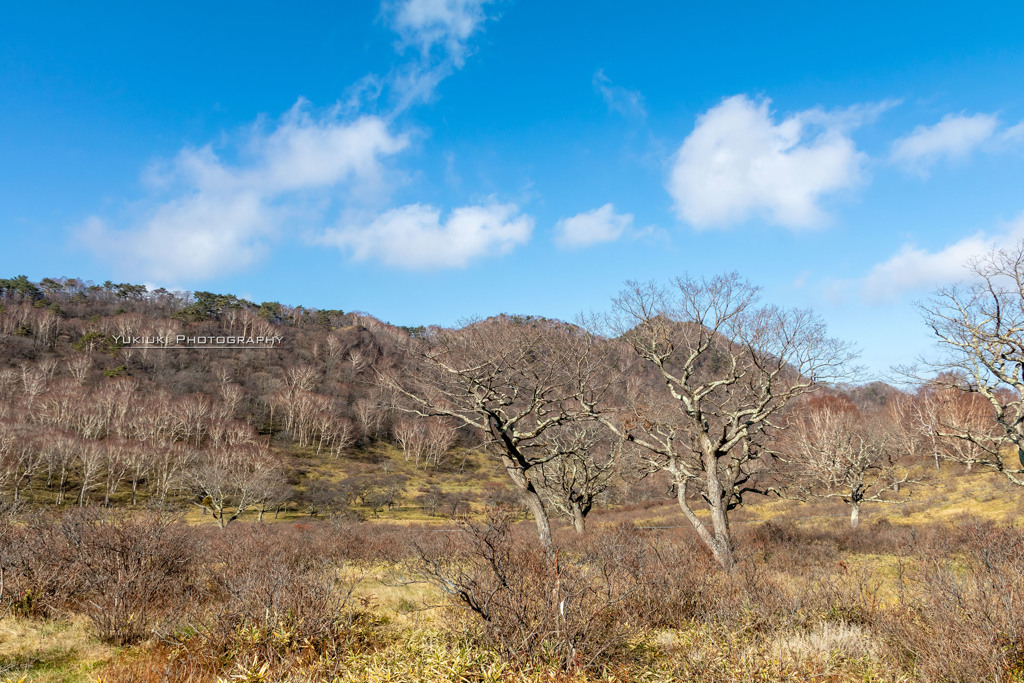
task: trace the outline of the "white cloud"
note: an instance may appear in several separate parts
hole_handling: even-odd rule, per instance
[[[1001,135],[1002,141],[1013,144],[1024,142],[1024,121],[1004,130]]]
[[[990,235],[980,232],[950,244],[937,251],[929,251],[907,243],[888,260],[874,266],[868,275],[861,281],[861,290],[866,299],[873,302],[893,300],[906,291],[931,289],[938,285],[951,284],[964,278],[969,274],[965,266],[970,259],[984,255],[994,249],[1010,248],[1024,237],[1024,214],[1015,221],[1006,225],[998,234]]]
[[[364,226],[347,226],[326,231],[321,241],[350,252],[356,261],[375,260],[394,267],[425,270],[452,267],[465,267],[472,260],[491,255],[505,254],[529,240],[534,226],[534,218],[520,213],[515,204],[493,204],[456,208],[442,222],[440,210],[432,206],[417,203],[387,211]]]
[[[600,69],[594,75],[592,81],[595,88],[601,95],[610,110],[624,116],[642,119],[646,117],[645,101],[642,94],[638,91],[630,90],[614,84]]]
[[[256,138],[255,151],[262,167],[255,170],[267,191],[272,193],[332,186],[348,181],[375,182],[380,180],[380,157],[393,155],[406,147],[409,142],[405,135],[392,136],[383,120],[374,116],[364,116],[348,123],[331,118],[316,120],[297,105],[269,136]]]
[[[457,68],[461,68],[465,60],[468,39],[477,31],[486,18],[483,7],[487,0],[407,0],[394,5],[392,25],[405,44],[415,46],[426,56],[437,45],[441,45]]]
[[[755,102],[741,94],[725,100],[699,117],[694,130],[685,140],[676,154],[668,184],[678,216],[698,228],[725,227],[758,215],[775,224],[791,228],[804,228],[822,224],[828,218],[818,204],[824,196],[861,184],[866,155],[858,150],[847,132],[889,107],[894,103],[858,107],[832,113],[817,109],[802,111],[776,123],[769,108],[770,100]]]
[[[556,234],[555,241],[561,246],[571,248],[584,247],[599,243],[615,241],[621,237],[624,232],[631,229],[633,225],[633,214],[615,214],[613,204],[609,203],[597,209],[560,220],[556,225]]]
[[[335,110],[317,118],[301,99],[268,133],[254,127],[238,151],[239,160],[233,164],[223,160],[209,147],[183,149],[171,163],[150,169],[146,175],[150,185],[174,196],[152,200],[135,221],[120,229],[112,228],[107,221],[92,216],[78,231],[79,239],[100,256],[111,259],[135,275],[143,275],[158,279],[199,279],[242,269],[260,259],[267,251],[269,242],[279,233],[284,217],[303,211],[308,200],[334,201],[345,187],[371,188],[382,183],[382,159],[397,153],[409,145],[406,136],[392,134],[382,119],[368,115],[349,121],[341,120]]]
[[[981,114],[970,116],[948,114],[938,123],[932,126],[918,126],[910,135],[896,140],[893,144],[890,160],[894,163],[924,174],[926,169],[943,158],[955,159],[964,158],[983,144],[993,138],[999,124],[998,119],[995,115]]]
[[[399,48],[413,47],[419,51],[419,60],[403,65],[391,74],[390,83],[396,97],[394,107],[395,113],[403,111],[416,102],[430,102],[440,82],[457,70],[462,68],[469,53],[469,39],[480,30],[487,17],[483,7],[490,0],[403,0],[384,7],[393,29],[400,37]]]

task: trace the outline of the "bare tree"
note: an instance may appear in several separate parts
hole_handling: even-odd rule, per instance
[[[382,409],[379,397],[374,396],[370,397],[362,398],[354,402],[353,409],[362,428],[362,435],[368,437],[375,437],[381,432],[384,421],[384,409]]]
[[[131,491],[130,504],[133,506],[137,504],[138,491],[139,487],[146,479],[151,471],[153,458],[150,454],[151,447],[137,442],[132,442],[124,454],[124,461],[127,466],[126,475],[130,483]]]
[[[936,428],[925,391],[924,388],[915,394],[900,392],[885,407],[891,424],[894,436],[899,447],[905,454],[926,457],[933,457],[936,469],[939,469],[939,458]]]
[[[596,382],[604,370],[594,338],[582,330],[560,322],[502,316],[465,325],[458,329],[431,329],[415,338],[396,334],[396,343],[405,346],[407,362],[404,371],[377,367],[380,385],[392,393],[396,409],[424,417],[449,417],[483,435],[485,451],[500,461],[533,515],[541,545],[553,552],[548,510],[538,490],[538,466],[560,456],[549,437],[556,426],[590,418],[608,383]]]
[[[69,372],[76,382],[81,385],[85,384],[93,364],[91,357],[87,354],[76,354],[66,361]]]
[[[151,492],[157,496],[161,506],[166,505],[168,496],[184,484],[187,473],[198,457],[198,452],[188,445],[180,443],[163,444],[153,449],[148,464],[148,472],[152,479]]]
[[[587,515],[591,512],[598,497],[607,490],[616,474],[620,456],[627,443],[617,438],[597,421],[566,424],[553,429],[547,441],[554,457],[539,465],[541,495],[559,515],[571,521],[577,533],[585,533]]]
[[[288,387],[305,391],[312,391],[315,387],[318,381],[319,373],[317,369],[311,366],[303,365],[300,366],[290,367],[285,370],[285,381]]]
[[[395,439],[401,448],[406,461],[413,460],[416,467],[418,467],[426,449],[426,421],[421,418],[404,418],[395,422],[392,431]]]
[[[990,404],[980,393],[964,391],[958,388],[968,384],[965,377],[942,373],[936,380],[920,388],[918,394],[919,424],[927,430],[936,462],[940,459],[965,465],[968,472],[976,465],[991,466],[1007,447],[1000,425],[994,420]]]
[[[80,440],[73,433],[57,432],[52,432],[46,435],[46,440],[42,443],[44,461],[47,468],[47,487],[51,486],[54,480],[54,476],[57,475],[57,493],[55,505],[63,505],[70,471],[80,445]]]
[[[224,528],[251,508],[271,499],[274,494],[274,486],[280,478],[276,463],[265,444],[248,444],[229,448],[218,446],[209,449],[201,454],[191,471],[191,481],[200,499],[199,505],[210,512],[220,528]]]
[[[44,465],[41,440],[36,429],[22,423],[0,422],[0,486],[12,488],[12,502],[16,508],[21,502],[21,492],[29,483],[34,475]]]
[[[98,441],[80,441],[76,453],[76,460],[81,478],[81,485],[79,490],[78,503],[79,507],[84,506],[87,500],[87,495],[90,490],[97,485],[98,476],[104,464],[104,450]]]
[[[744,493],[763,492],[756,477],[770,454],[768,444],[776,417],[796,398],[815,389],[821,382],[837,380],[854,355],[849,346],[827,336],[824,323],[810,311],[758,305],[758,289],[734,273],[706,279],[676,278],[669,287],[631,282],[615,301],[610,325],[653,372],[648,384],[631,388],[629,401],[634,406],[617,420],[604,420],[619,435],[648,449],[650,466],[670,473],[683,514],[723,568],[730,572],[735,565],[728,513],[742,503]],[[698,493],[710,512],[710,519],[699,517],[691,505],[690,493]]]
[[[133,451],[139,448],[137,444],[116,439],[108,439],[103,442],[103,469],[105,473],[104,490],[104,507],[110,507],[111,499],[116,493],[121,483],[129,474],[129,470],[133,463]]]
[[[1000,472],[1016,485],[1024,485],[1024,335],[1024,240],[1011,248],[994,250],[967,263],[971,282],[939,289],[931,299],[919,305],[919,310],[942,350],[939,358],[926,364],[926,368],[939,373],[937,377],[925,380],[931,387],[979,397],[987,404],[990,417],[996,429],[978,428],[977,420],[940,419],[939,436],[948,440],[958,440],[973,444],[972,462]]]
[[[178,438],[185,442],[191,442],[195,447],[199,447],[209,425],[212,409],[212,403],[208,397],[199,394],[185,396],[174,402],[171,408]]]
[[[322,415],[320,419],[320,432],[323,436],[320,444],[329,446],[332,456],[338,458],[355,444],[356,438],[356,431],[355,427],[350,419],[331,415]]]
[[[455,442],[458,428],[450,419],[440,418],[434,418],[426,422],[425,449],[424,455],[427,466],[439,467],[442,463]]]
[[[850,506],[850,525],[855,528],[859,525],[861,505],[865,503],[903,503],[907,498],[896,498],[902,485],[911,481],[906,469],[900,469],[896,435],[885,414],[865,415],[847,398],[840,396],[821,396],[802,402],[794,411],[779,458],[785,463],[782,473],[788,492],[798,498],[840,499]]]

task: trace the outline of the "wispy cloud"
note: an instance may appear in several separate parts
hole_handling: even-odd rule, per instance
[[[699,117],[694,130],[684,141],[675,156],[667,187],[675,202],[675,210],[679,218],[698,228],[727,227],[758,215],[771,223],[789,228],[808,228],[826,223],[827,216],[819,204],[828,195],[860,185],[864,179],[863,168],[868,156],[857,149],[849,134],[851,130],[873,119],[895,103],[886,102],[829,112],[818,108],[798,112],[777,122],[770,108],[770,100],[753,101],[743,94],[726,99]]]
[[[614,112],[629,118],[644,119],[647,113],[643,96],[639,91],[631,90],[615,84],[605,75],[600,68],[594,75],[592,81],[594,88],[602,97],[610,111]]]
[[[999,123],[997,116],[989,114],[960,115],[948,114],[939,122],[931,126],[919,126],[910,134],[895,141],[890,155],[890,161],[909,170],[925,175],[931,166],[943,159],[963,159],[987,142],[995,139]]]
[[[392,26],[399,35],[403,45],[416,47],[425,58],[439,46],[445,55],[458,68],[463,67],[467,54],[469,38],[480,29],[486,18],[484,7],[488,0],[407,0],[391,5]]]
[[[405,0],[384,5],[384,12],[392,28],[399,36],[398,49],[414,48],[419,58],[395,68],[389,79],[395,97],[394,112],[398,113],[417,103],[430,101],[441,81],[463,67],[470,52],[469,39],[480,30],[487,18],[485,10],[488,0]]]
[[[555,232],[555,240],[558,245],[568,248],[580,248],[600,243],[616,241],[627,231],[632,230],[634,218],[632,214],[616,214],[612,203],[608,203],[599,208],[557,221]]]
[[[485,256],[506,254],[529,240],[534,226],[534,218],[520,213],[517,205],[495,203],[454,209],[444,221],[440,210],[432,206],[417,203],[386,211],[365,225],[348,225],[326,231],[320,241],[349,252],[355,261],[373,260],[395,267],[425,270],[466,266],[472,261]]]
[[[991,235],[981,232],[965,237],[934,252],[911,244],[905,244],[889,259],[874,266],[868,274],[859,283],[861,292],[867,301],[875,303],[895,300],[908,291],[921,291],[963,280],[969,273],[965,266],[973,258],[979,257],[994,249],[1010,248],[1024,237],[1024,213]]]

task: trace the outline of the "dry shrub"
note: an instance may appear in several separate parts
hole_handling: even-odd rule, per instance
[[[98,638],[108,644],[125,645],[144,639],[165,626],[195,593],[188,575],[196,554],[190,530],[173,517],[153,512],[138,513],[128,518],[104,510],[88,509],[70,511],[56,518],[38,515],[21,524],[11,526],[4,535],[4,595],[9,604],[29,616],[62,616],[71,613],[85,614],[91,621]]]
[[[660,538],[629,524],[619,524],[611,530],[600,530],[587,539],[586,561],[602,566],[611,566],[628,575],[632,584],[619,607],[627,624],[643,628],[677,628],[685,626],[689,621],[706,619],[715,606],[717,585],[720,579],[718,566],[707,549],[693,538],[669,539]]]
[[[467,630],[476,644],[497,651],[505,660],[553,666],[562,670],[586,669],[613,658],[625,645],[628,629],[622,627],[623,608],[639,589],[637,566],[628,562],[596,561],[577,551],[556,552],[552,557],[539,548],[535,538],[519,533],[512,527],[517,513],[500,507],[491,510],[485,523],[463,523],[458,534],[439,535],[429,546],[417,544],[416,578],[434,585],[450,597],[450,606],[456,608],[449,626],[458,631]]]
[[[960,525],[945,538],[937,538],[935,543],[922,547],[918,564],[906,566],[900,581],[901,597],[898,615],[879,624],[892,650],[910,667],[927,680],[969,681],[974,680],[1018,680],[1024,673],[1024,535],[1018,530],[986,523]],[[950,553],[949,539],[959,542],[959,552]]]
[[[170,640],[180,647],[170,652],[176,675],[216,674],[226,667],[242,674],[251,670],[274,676],[301,670],[306,676],[336,676],[341,658],[351,652],[374,647],[381,640],[381,620],[351,596],[361,574],[342,565],[339,556],[346,554],[344,545],[328,543],[326,524],[314,531],[293,525],[241,525],[211,535],[199,578],[205,587],[204,603],[190,614],[189,627]]]

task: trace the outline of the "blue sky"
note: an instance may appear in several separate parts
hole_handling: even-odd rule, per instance
[[[580,311],[603,310],[625,281],[737,271],[763,287],[765,301],[816,309],[836,334],[861,346],[864,362],[876,375],[929,349],[929,338],[911,304],[936,287],[963,278],[965,258],[1024,238],[1024,7],[1018,3],[725,3],[642,3],[627,13],[620,2],[552,3],[404,0],[384,3],[319,3],[286,10],[280,3],[9,3],[0,8],[0,268],[4,275],[67,276],[236,293],[257,300],[366,311],[396,324],[454,323],[461,318],[507,312],[571,318]]]

